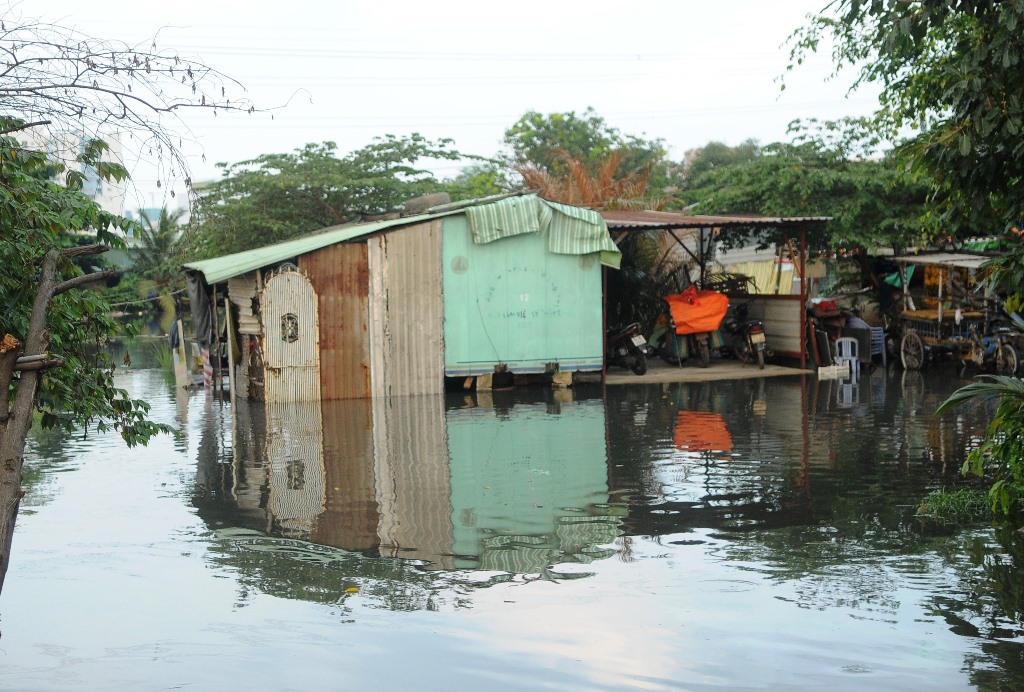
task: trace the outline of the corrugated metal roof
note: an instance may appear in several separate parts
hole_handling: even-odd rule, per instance
[[[893,261],[901,264],[922,265],[934,265],[960,267],[971,269],[977,269],[984,263],[992,259],[992,255],[983,255],[956,253],[932,253],[928,254],[894,257]]]
[[[772,217],[735,215],[731,216],[703,215],[695,215],[682,212],[616,210],[616,211],[600,211],[610,230],[625,230],[636,229],[649,230],[687,228],[776,226],[783,227],[794,227],[803,225],[828,223],[832,217]]]
[[[273,245],[205,260],[184,264],[185,269],[201,272],[208,284],[212,285],[265,266],[276,264],[333,244],[344,242],[393,228],[416,224],[424,221],[463,212],[459,209],[403,217],[378,222],[345,224],[326,228],[304,236]]]

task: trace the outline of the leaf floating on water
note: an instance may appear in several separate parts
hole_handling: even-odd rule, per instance
[[[356,587],[349,587],[345,589],[346,594],[347,593],[358,593],[360,588]]]

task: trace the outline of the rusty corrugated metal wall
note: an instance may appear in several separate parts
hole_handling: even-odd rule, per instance
[[[369,238],[367,242],[370,278],[370,324],[371,396],[387,396],[443,393],[444,389],[444,308],[442,292],[441,249],[442,220],[436,220]]]
[[[320,370],[321,396],[325,400],[365,398],[370,396],[370,376],[368,328],[368,292],[369,288],[367,250],[366,243],[343,243],[329,246],[299,257],[299,266],[308,276],[318,295],[320,330]]]

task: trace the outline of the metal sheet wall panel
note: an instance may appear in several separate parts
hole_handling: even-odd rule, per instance
[[[324,459],[327,480],[326,499],[326,510],[318,519],[316,528],[311,538],[315,542],[345,549],[362,551],[375,549],[379,542],[377,531],[380,520],[378,506],[375,499],[372,400],[364,398],[322,402],[323,421]]]
[[[460,376],[491,373],[497,364],[505,364],[515,373],[545,372],[548,363],[557,363],[561,371],[601,370],[603,360],[603,338],[601,268],[597,254],[580,256],[552,254],[547,249],[547,238],[534,234],[519,235],[482,245],[473,244],[466,216],[454,216],[444,219],[443,247],[445,375]]]
[[[441,248],[441,220],[391,231],[367,240],[370,277],[370,334],[372,395],[379,396],[435,394],[444,392],[444,302],[442,297]]]
[[[593,553],[595,547],[617,536],[618,518],[601,517],[593,510],[609,501],[606,411],[602,399],[560,403],[517,403],[511,416],[479,399],[479,407],[446,411],[454,534],[455,568],[506,569],[513,572],[537,572],[551,562],[551,541],[556,536],[565,555]],[[566,526],[588,517],[597,520],[593,526]],[[537,552],[523,548],[533,543],[539,544]],[[517,544],[516,551],[507,551],[507,543]]]
[[[453,563],[452,548],[454,539],[451,479],[443,394],[419,396],[377,397],[373,399],[376,498],[380,511],[381,522],[379,528],[380,554],[429,561],[429,569],[450,569]]]
[[[326,481],[323,455],[321,406],[319,401],[267,401],[267,418],[268,426],[267,451],[269,496],[266,503],[273,520],[273,532],[286,536],[305,539],[310,537],[317,519],[325,509]]]
[[[801,327],[801,312],[803,305],[800,296],[757,296],[751,304],[749,316],[755,319],[760,319],[764,325],[769,350],[788,357],[799,357],[804,343]]]
[[[368,327],[369,311],[368,304],[369,286],[367,248],[365,243],[348,243],[329,246],[299,257],[299,265],[309,278],[318,295],[320,330],[321,395],[324,400],[363,398],[370,396],[370,361]]]
[[[265,374],[265,392],[267,401],[308,401],[320,399],[318,306],[316,294],[308,279],[298,272],[291,271],[276,274],[268,279],[261,298],[265,332],[264,344]]]

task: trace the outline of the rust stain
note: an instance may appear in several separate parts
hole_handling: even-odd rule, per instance
[[[369,274],[366,243],[338,243],[299,257],[300,268],[306,273],[318,294],[320,333],[320,366],[321,394],[324,400],[363,398],[370,396],[369,359],[369,342],[367,337]]]

